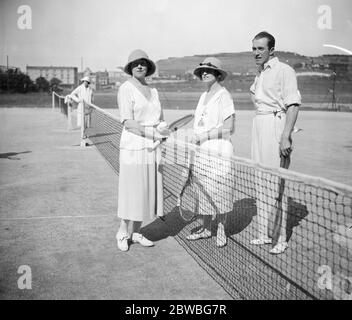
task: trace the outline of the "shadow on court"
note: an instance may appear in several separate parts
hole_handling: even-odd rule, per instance
[[[15,160],[20,160],[20,158],[14,156],[20,155],[18,154],[22,154],[31,153],[33,151],[24,151],[22,152],[12,152],[4,153],[0,153],[0,159],[4,159]]]
[[[307,208],[306,206],[294,201],[291,197],[288,197],[288,210],[287,223],[286,228],[287,226],[287,241],[289,241],[293,233],[294,228],[299,226],[302,220],[303,220],[307,217],[309,213]]]
[[[155,220],[141,229],[142,234],[152,241],[158,241],[166,238],[170,236],[176,236],[188,225],[194,222],[195,219],[201,217],[199,216],[188,222],[183,219],[180,215],[177,207],[174,207],[171,211],[162,218],[159,218]],[[252,198],[245,198],[234,202],[232,211],[226,214],[226,218],[225,231],[228,236],[232,236],[240,233],[250,225],[257,213],[256,201]],[[309,214],[306,206],[294,201],[292,198],[288,198],[287,238],[289,240],[293,233],[294,228],[300,225],[300,222]],[[212,234],[216,235],[217,223],[216,219],[212,223]],[[202,228],[201,223],[198,223],[195,227],[191,229],[191,232],[196,232]]]
[[[162,219],[160,217],[142,228],[141,229],[141,233],[147,238],[152,241],[158,241],[166,238],[170,236],[175,236],[189,223],[184,221],[180,215],[177,206],[171,210],[172,211],[165,215]]]

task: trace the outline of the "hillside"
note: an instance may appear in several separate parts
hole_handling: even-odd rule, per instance
[[[222,53],[207,55],[198,55],[182,57],[170,57],[170,58],[157,61],[157,63],[159,70],[159,74],[183,74],[189,70],[193,70],[206,56],[213,56],[219,58],[223,63],[226,70],[230,72],[241,73],[255,73],[256,70],[252,54],[252,52],[241,52],[239,53]],[[313,59],[317,62],[323,58],[318,57],[313,58],[290,52],[277,51],[276,56],[283,62],[285,62],[292,66],[297,63],[309,62]]]

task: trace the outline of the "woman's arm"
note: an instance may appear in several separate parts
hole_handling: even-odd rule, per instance
[[[281,137],[280,144],[280,152],[284,157],[288,157],[290,154],[292,150],[292,142],[291,135],[298,116],[299,109],[299,105],[292,105],[288,107],[286,114],[286,120],[284,129]]]
[[[81,102],[80,101],[79,97],[79,93],[80,87],[76,87],[78,88],[74,89],[74,91],[72,91],[70,95],[69,95],[71,99],[77,103]]]
[[[219,128],[215,128],[207,132],[197,135],[196,135],[195,139],[195,143],[202,143],[207,140],[216,139],[221,139],[226,138],[224,139],[230,138],[230,136],[234,133],[235,129],[235,114],[233,114],[225,120],[223,125]]]
[[[153,140],[161,140],[166,137],[162,135],[153,127],[146,127],[141,125],[135,120],[126,120],[122,123],[124,124],[126,130],[137,135]]]

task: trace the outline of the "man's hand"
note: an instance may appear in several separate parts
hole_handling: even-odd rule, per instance
[[[292,141],[291,137],[288,137],[283,135],[281,138],[280,145],[280,156],[283,155],[281,156],[287,157],[291,154],[292,150]]]

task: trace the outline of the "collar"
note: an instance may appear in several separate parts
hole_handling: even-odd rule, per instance
[[[271,59],[266,63],[265,62],[264,66],[263,70],[267,69],[268,67],[273,68],[279,61],[280,60],[276,57],[275,57]]]

